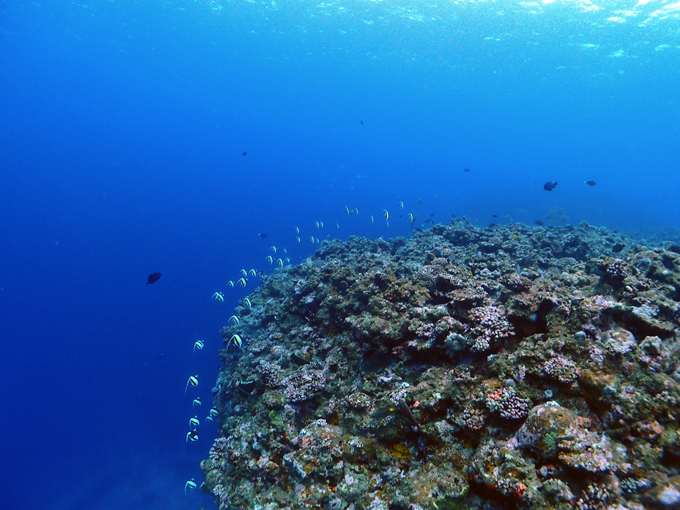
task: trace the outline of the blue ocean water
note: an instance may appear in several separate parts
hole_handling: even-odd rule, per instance
[[[278,258],[299,264],[326,238],[409,236],[413,213],[416,228],[463,215],[477,222],[575,224],[581,221],[627,230],[680,229],[680,5],[671,1],[484,1],[435,3],[414,1],[168,1],[26,2],[0,1],[0,407],[0,509],[197,509],[212,504],[198,489],[183,495],[186,480],[202,481],[198,462],[206,456],[218,425],[202,422],[197,443],[185,443],[191,416],[206,417],[219,362],[220,334],[234,307],[258,282],[251,276],[245,289],[226,285],[244,268],[272,272]],[[183,395],[187,377],[197,374],[201,384]],[[163,272],[157,284],[145,285],[148,274]],[[197,339],[205,340],[205,349],[191,353]],[[545,181],[559,182],[553,192],[542,189]],[[225,295],[223,304],[210,298],[218,291]],[[197,410],[190,402],[196,395],[204,402]]]

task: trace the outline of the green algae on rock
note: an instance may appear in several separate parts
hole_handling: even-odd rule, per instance
[[[543,228],[518,225],[480,229],[463,219],[413,234],[410,239],[325,241],[307,263],[282,269],[266,277],[250,297],[251,306],[236,309],[241,322],[222,328],[225,344],[236,333],[246,340],[240,350],[221,350],[222,367],[213,393],[222,429],[202,467],[206,479],[201,489],[215,496],[219,508],[305,509],[320,508],[340,510],[421,508],[600,509],[677,508],[680,467],[680,346],[677,336],[680,319],[680,256],[669,244],[654,246],[615,235],[627,249],[611,257],[612,232],[587,225]],[[373,414],[388,407],[396,412]]]

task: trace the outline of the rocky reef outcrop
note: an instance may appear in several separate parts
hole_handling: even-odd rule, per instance
[[[222,330],[226,345],[234,333],[244,340],[241,348],[232,344],[220,353],[223,364],[213,392],[221,423],[220,433],[202,467],[206,479],[201,489],[215,496],[219,508],[364,510],[373,509],[603,509],[680,508],[680,342],[680,255],[675,245],[648,246],[611,231],[582,224],[576,227],[496,226],[482,230],[462,219],[402,238],[370,240],[362,238],[324,242],[312,258],[263,278],[260,287],[248,297],[252,306],[238,306],[239,322]]]

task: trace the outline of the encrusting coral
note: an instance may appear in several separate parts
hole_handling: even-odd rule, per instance
[[[567,508],[628,510],[680,507],[680,376],[678,332],[680,321],[680,255],[668,245],[646,246],[605,229],[586,225],[547,228],[518,225],[480,229],[463,219],[412,234],[411,239],[326,241],[306,263],[276,271],[249,297],[253,307],[237,307],[240,322],[221,330],[226,342],[237,333],[244,345],[221,350],[222,368],[213,391],[221,422],[220,435],[202,466],[206,478],[201,489],[215,496],[219,509],[479,509]],[[626,249],[612,258],[612,243],[625,243]]]

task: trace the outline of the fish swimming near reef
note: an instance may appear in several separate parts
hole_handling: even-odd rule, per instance
[[[547,191],[551,191],[556,187],[558,183],[556,182],[549,182],[551,181],[544,183],[543,189]]]
[[[405,401],[401,400],[398,406],[388,406],[379,408],[371,414],[371,418],[379,420],[394,415],[399,412],[401,412],[402,416],[408,421],[410,425],[414,427],[420,432],[420,425],[415,419],[410,409]]]
[[[400,410],[395,406],[387,406],[378,409],[371,414],[371,418],[378,420],[386,418],[393,415]]]
[[[544,222],[543,222],[540,220],[535,220],[534,223],[539,226],[544,226]]]
[[[595,181],[589,180],[587,181],[585,181],[583,182],[589,186],[595,186],[597,183]]]
[[[145,283],[149,284],[153,284],[158,281],[161,277],[161,273],[153,273],[148,276],[148,281]]]
[[[612,248],[612,252],[615,253],[620,253],[625,247],[625,245],[620,243],[616,243]]]

